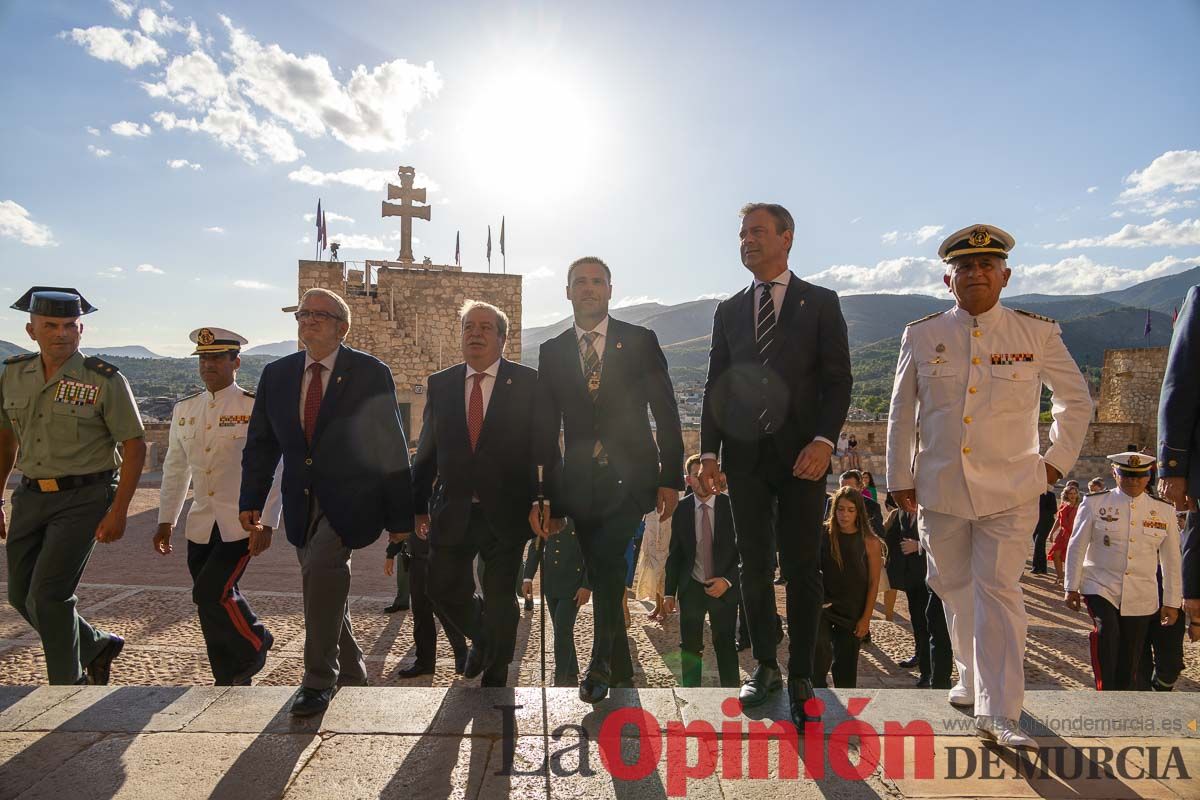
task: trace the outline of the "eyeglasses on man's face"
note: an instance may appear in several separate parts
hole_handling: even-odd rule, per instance
[[[331,321],[340,320],[339,316],[322,311],[299,310],[294,313],[294,318],[298,321],[302,322],[310,319],[315,322],[320,323]]]

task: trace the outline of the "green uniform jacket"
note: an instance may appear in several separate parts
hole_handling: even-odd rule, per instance
[[[543,573],[543,581],[546,598],[573,598],[579,588],[590,588],[573,521],[568,519],[562,531],[548,538],[544,546],[544,552],[547,566]],[[535,545],[531,550],[524,568],[524,579],[532,580],[538,569],[542,554]]]

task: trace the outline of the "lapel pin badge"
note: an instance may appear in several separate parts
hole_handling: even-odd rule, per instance
[[[339,376],[336,382],[341,384],[343,376]]]
[[[620,349],[622,349],[622,344],[619,340],[616,344],[616,348],[619,350]]]
[[[510,378],[506,380],[506,385],[511,385],[512,383],[512,382],[511,378]]]

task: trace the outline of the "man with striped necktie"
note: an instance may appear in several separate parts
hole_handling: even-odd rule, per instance
[[[717,305],[702,413],[700,480],[709,493],[720,487],[719,459],[727,478],[741,560],[741,590],[755,659],[760,663],[741,691],[741,703],[749,708],[766,702],[773,691],[782,687],[782,675],[777,662],[776,611],[771,560],[772,513],[777,506],[779,565],[786,587],[789,638],[788,683],[791,717],[798,726],[817,717],[806,712],[803,703],[813,696],[811,677],[818,618],[823,597],[819,552],[826,476],[834,446],[848,411],[852,382],[846,326],[835,292],[804,282],[787,268],[795,227],[791,214],[779,204],[753,203],[742,208],[741,260],[754,277],[752,284]]]
[[[601,259],[585,256],[568,268],[566,293],[574,308],[574,324],[560,335],[540,346],[535,448],[539,464],[546,465],[546,508],[530,510],[530,525],[541,537],[556,532],[564,515],[573,518],[592,588],[594,616],[592,658],[579,690],[584,702],[598,703],[606,697],[610,687],[632,687],[633,671],[622,610],[625,587],[625,550],[641,518],[654,508],[662,521],[672,517],[683,485],[683,440],[676,402],[664,355],[653,330],[612,319],[607,312],[612,293],[611,270]],[[566,446],[561,469],[557,468],[560,429]],[[646,408],[653,414],[657,436],[651,427]]]

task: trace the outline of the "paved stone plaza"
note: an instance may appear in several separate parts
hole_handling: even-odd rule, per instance
[[[598,735],[609,711],[638,704],[661,723],[709,720],[718,733],[727,722],[745,737],[750,720],[722,713],[727,691],[672,689],[678,669],[678,616],[658,624],[647,619],[647,605],[631,602],[637,690],[619,692],[593,712],[567,690],[539,690],[538,611],[522,612],[513,681],[525,689],[479,691],[455,676],[444,641],[436,674],[404,683],[394,673],[412,658],[409,614],[383,615],[395,585],[383,573],[383,542],[356,554],[352,612],[373,687],[342,691],[322,719],[296,722],[287,715],[288,698],[301,677],[303,630],[295,551],[281,538],[250,566],[242,585],[277,640],[266,667],[250,689],[213,688],[190,594],[181,534],[166,559],[151,552],[150,539],[157,516],[157,488],[149,486],[138,491],[124,540],[97,548],[79,593],[81,610],[92,622],[129,640],[108,688],[47,687],[37,637],[6,603],[0,606],[0,797],[417,797],[658,797],[672,785],[665,744],[657,771],[638,781],[616,780],[603,766]],[[1051,763],[1048,777],[1021,778],[1016,764],[986,753],[968,731],[969,718],[946,705],[943,693],[911,689],[917,675],[894,664],[911,654],[912,640],[903,594],[890,622],[879,607],[860,663],[860,689],[827,692],[826,736],[846,719],[851,698],[870,698],[858,716],[882,734],[885,721],[927,720],[934,728],[934,779],[901,777],[880,767],[863,782],[836,777],[831,765],[822,781],[788,781],[788,797],[1200,797],[1197,786],[1166,767],[1173,746],[1189,776],[1200,770],[1200,737],[1187,727],[1200,717],[1200,651],[1187,644],[1187,669],[1175,694],[1097,694],[1090,689],[1086,617],[1065,610],[1053,580],[1026,575],[1024,586],[1031,620],[1026,667],[1029,694],[1025,724],[1037,733]],[[725,766],[726,753],[716,757],[717,773],[687,782],[687,797],[762,797],[779,793],[778,781],[733,777]],[[1104,756],[1099,746],[1127,751],[1122,774],[1080,783]],[[499,774],[507,756],[500,705],[518,705],[510,775]],[[581,612],[577,634],[581,662],[587,660],[591,622],[590,605]],[[555,769],[548,785],[545,775],[521,775],[541,762],[548,742]],[[582,725],[587,734],[588,769],[580,771],[580,729],[568,728],[548,738],[563,724]],[[786,719],[786,708],[780,698],[755,718]],[[1163,780],[1140,777],[1130,764],[1151,764]],[[770,747],[766,774],[778,778],[778,747]],[[636,761],[637,739],[621,740],[627,762]],[[716,685],[715,666],[709,653],[704,685]],[[687,763],[696,764],[700,745],[692,740]],[[704,745],[706,754],[725,745],[720,738]],[[748,653],[742,654],[743,671],[753,667]]]

